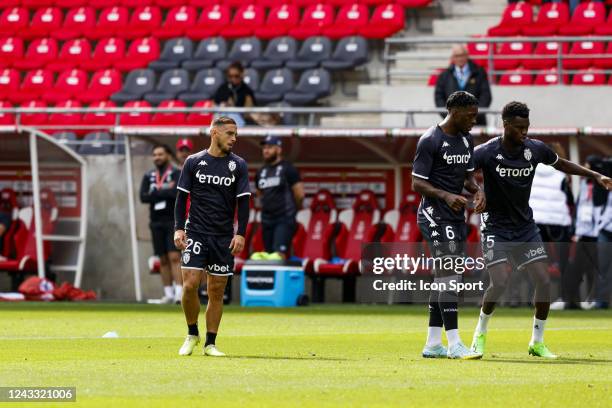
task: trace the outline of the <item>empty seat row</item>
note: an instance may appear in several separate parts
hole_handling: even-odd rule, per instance
[[[158,104],[165,100],[177,99],[185,103],[191,104],[199,101],[213,98],[215,93],[224,80],[224,74],[218,69],[207,69],[199,71],[190,83],[188,71],[181,69],[176,69],[163,72],[156,84],[154,71],[144,69],[132,71],[127,77],[122,90],[110,96],[112,101],[122,103],[143,99],[152,104]],[[323,97],[330,95],[332,90],[331,76],[326,69],[312,69],[304,71],[300,76],[296,86],[294,79],[294,73],[286,68],[267,71],[260,83],[257,71],[252,71],[249,77],[249,83],[254,86],[256,103],[266,104],[283,100],[291,105],[305,105],[310,104]]]
[[[321,62],[328,60],[327,69],[347,69],[366,62],[368,54],[367,41],[362,37],[352,36],[341,39],[334,49],[328,37],[311,37],[304,42],[298,52],[298,43],[292,37],[281,37],[271,40],[264,51],[260,40],[253,36],[236,40],[230,49],[225,39],[217,37],[202,40],[196,48],[190,39],[183,37],[166,41],[160,56],[160,44],[157,39],[150,37],[134,40],[128,48],[124,39],[118,38],[106,38],[99,41],[92,52],[91,43],[85,39],[67,40],[60,49],[57,40],[50,38],[37,39],[32,41],[25,52],[23,41],[15,37],[0,38],[0,69],[12,67],[22,70],[42,68],[58,71],[75,68],[91,71],[107,68],[114,68],[120,71],[128,71],[149,66],[157,71],[181,66],[192,71],[217,65],[224,70],[232,61],[241,61],[246,65],[254,62],[257,68],[275,68],[290,60],[309,61],[302,69],[311,68]]]
[[[39,8],[30,19],[28,9],[18,7],[6,8],[0,15],[0,35],[9,35],[30,39],[49,36],[63,40],[82,37],[94,39],[111,36],[116,36],[131,39],[149,36],[164,39],[185,35],[196,40],[219,35],[230,39],[254,35],[263,38],[271,38],[287,34],[299,39],[315,35],[325,35],[334,38],[358,34],[371,38],[384,38],[392,35],[404,27],[405,20],[403,8],[396,4],[382,4],[375,9],[371,16],[366,5],[354,3],[342,6],[337,14],[330,4],[314,4],[307,7],[301,17],[297,6],[290,4],[277,5],[266,15],[263,7],[251,4],[240,7],[233,17],[229,6],[212,4],[204,8],[199,16],[196,7],[185,5],[173,7],[163,20],[161,8],[153,6],[143,6],[134,10],[131,15],[126,7],[109,7],[100,12],[98,18],[93,7],[76,7],[67,11],[66,18],[58,7]]]
[[[187,38],[179,38],[167,41],[159,59],[148,64],[150,68],[157,71],[180,67],[190,70],[196,70],[215,66],[221,69],[226,69],[231,62],[238,61],[245,66],[261,69],[279,68],[283,66],[293,69],[311,69],[320,66],[330,70],[351,69],[368,61],[368,48],[367,41],[362,37],[356,36],[346,37],[339,41],[334,49],[331,41],[328,37],[317,36],[306,39],[299,48],[296,40],[288,35],[271,40],[262,54],[262,42],[256,37],[241,38],[235,41],[228,53],[226,41],[218,37],[201,41],[195,51],[192,42]]]
[[[563,2],[551,2],[543,4],[540,8],[536,19],[534,21],[532,5],[521,1],[507,6],[498,25],[491,27],[488,31],[489,36],[515,36],[519,35],[536,36],[549,36],[554,35],[573,36],[594,34],[599,35],[612,35],[612,11],[606,20],[606,11],[604,3],[599,1],[591,1],[580,3],[576,8],[571,16],[567,4]]]
[[[56,132],[52,134],[53,138],[79,153],[85,155],[101,155],[114,153],[123,154],[125,149],[120,138],[114,140],[110,133],[106,132],[98,131],[88,133],[80,140],[75,132],[65,131],[60,132]]]
[[[561,43],[552,41],[535,43],[518,41],[504,43],[494,46],[493,57],[493,69],[498,70],[514,69],[521,65],[528,69],[546,69],[558,66],[558,56],[561,55],[562,61],[562,68],[567,70],[582,69],[593,67],[605,69],[612,69],[612,42],[608,43],[597,41],[597,37],[572,43]],[[489,54],[491,45],[487,43],[472,43],[467,46],[471,57],[477,64],[489,69]]]

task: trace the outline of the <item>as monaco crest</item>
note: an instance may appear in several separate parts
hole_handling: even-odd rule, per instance
[[[532,153],[529,148],[526,148],[524,151],[524,156],[525,160],[530,161],[532,157]]]
[[[184,264],[188,264],[190,260],[190,254],[189,252],[185,252],[183,255],[183,262]]]
[[[236,168],[236,162],[232,160],[228,163],[229,170],[233,172]]]

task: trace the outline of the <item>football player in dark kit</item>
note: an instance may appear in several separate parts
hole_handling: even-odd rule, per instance
[[[177,247],[182,250],[183,297],[182,302],[188,328],[188,335],[178,355],[191,355],[200,340],[197,322],[200,308],[198,289],[202,273],[207,273],[208,304],[206,310],[206,340],[204,346],[204,355],[219,357],[225,355],[216,348],[215,342],[222,314],[224,290],[229,277],[233,274],[234,256],[243,250],[245,241],[244,237],[248,221],[250,192],[247,165],[245,161],[231,151],[236,142],[237,134],[236,122],[230,118],[222,116],[213,120],[210,129],[211,144],[209,148],[188,157],[183,168],[178,185],[178,192],[175,208],[175,229],[174,240]],[[191,199],[191,204],[188,216],[185,220],[187,198],[189,194]],[[237,207],[238,227],[234,234],[234,217]]]
[[[472,137],[469,132],[475,124],[478,111],[478,99],[463,90],[450,95],[447,101],[448,116],[439,124],[429,129],[418,141],[412,172],[412,189],[421,194],[422,198],[418,211],[417,221],[434,257],[444,260],[443,265],[450,265],[445,261],[462,257],[467,233],[465,218],[465,208],[469,200],[460,194],[464,189],[473,194],[475,210],[480,212],[484,207],[484,195],[474,180],[473,175],[474,168],[473,155],[474,147]],[[429,324],[427,340],[421,356],[428,358],[477,359],[482,356],[472,351],[461,342],[458,329],[458,295],[452,288],[452,281],[458,283],[462,277],[451,267],[434,269],[434,282],[446,286],[447,290],[432,290],[429,299]],[[444,325],[448,341],[448,349],[442,345],[442,329]]]
[[[547,256],[529,204],[532,183],[537,165],[541,163],[552,166],[561,172],[592,178],[608,190],[612,188],[612,179],[574,163],[561,158],[543,142],[528,138],[529,118],[529,109],[524,103],[512,102],[503,107],[502,115],[504,130],[503,135],[478,146],[474,152],[476,169],[482,169],[487,207],[481,216],[482,243],[484,256],[490,278],[490,284],[485,293],[479,320],[472,343],[472,350],[480,354],[484,353],[488,321],[493,313],[496,303],[504,291],[513,268],[517,269],[519,273],[526,271],[535,284],[534,302],[535,312],[532,335],[528,348],[529,355],[552,359],[557,358],[544,344],[543,339],[550,303],[550,279],[547,269]]]
[[[150,204],[150,226],[154,252],[160,259],[160,273],[164,290],[164,296],[160,299],[160,303],[179,303],[182,296],[182,282],[180,268],[180,254],[173,242],[174,225],[173,207],[177,193],[177,185],[180,174],[180,170],[169,162],[173,153],[167,145],[155,145],[152,152],[155,167],[144,174],[141,184],[140,193],[141,202]]]
[[[304,197],[304,190],[298,170],[289,162],[282,158],[282,144],[280,138],[269,136],[262,141],[262,152],[265,165],[256,173],[255,184],[261,199],[263,236],[265,251],[275,257],[270,259],[282,259],[288,251],[295,229],[295,218],[297,211],[301,208]]]

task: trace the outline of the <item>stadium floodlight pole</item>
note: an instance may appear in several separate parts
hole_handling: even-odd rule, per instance
[[[40,186],[37,144],[37,137],[34,131],[29,130],[30,157],[31,165],[32,186],[35,230],[35,241],[37,261],[37,267],[38,275],[41,279],[45,277],[45,267],[43,245],[42,222],[41,207]]]
[[[128,203],[129,217],[130,233],[132,252],[132,260],[134,279],[135,292],[136,300],[140,302],[142,298],[140,278],[140,269],[138,245],[137,239],[136,224],[135,210],[134,193],[132,173],[132,159],[130,147],[130,138],[129,134],[125,134],[124,141],[126,160],[126,173],[128,193]]]

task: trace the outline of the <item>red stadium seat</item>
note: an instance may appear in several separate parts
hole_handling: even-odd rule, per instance
[[[402,6],[406,8],[421,8],[426,7],[430,4],[431,4],[433,0],[397,0],[397,3]]]
[[[31,9],[35,9],[39,8],[50,7],[54,5],[55,4],[55,0],[22,0],[21,3],[23,6]]]
[[[533,55],[533,59],[523,59],[523,65],[526,69],[537,70],[549,69],[558,66],[558,55],[560,48],[562,54],[566,54],[569,50],[570,44],[566,42],[565,43],[551,42],[542,42],[536,44]]]
[[[533,20],[533,11],[531,5],[523,1],[509,4],[505,9],[500,22],[497,26],[493,27],[488,30],[488,35],[493,37],[508,36],[515,36],[521,33],[522,28],[531,24]]]
[[[122,60],[125,56],[126,45],[124,40],[120,38],[104,38],[98,42],[91,58],[92,59],[87,60],[80,64],[80,67],[89,71],[93,71],[112,67],[116,63]]]
[[[86,32],[90,31],[95,27],[96,18],[94,9],[90,7],[78,7],[70,10],[65,19],[62,28],[51,33],[51,35],[59,40],[66,40],[84,36]]]
[[[49,7],[45,8],[41,8],[36,11],[28,27],[20,30],[19,35],[24,38],[29,39],[48,36],[52,33],[60,29],[61,25],[62,25],[63,15],[60,9],[55,7]]]
[[[486,42],[472,42],[467,44],[467,49],[471,60],[478,65],[486,69],[488,68],[489,62],[488,58],[489,52],[491,46],[495,47],[496,46]],[[474,38],[479,38],[484,36],[474,36]]]
[[[8,98],[13,94],[19,90],[20,82],[20,78],[19,71],[14,69],[4,68],[0,73],[0,100],[4,100]]]
[[[41,126],[46,124],[48,120],[48,114],[41,112],[37,112],[33,113],[22,113],[20,117],[20,124],[28,126]],[[41,101],[32,100],[21,105],[22,108],[47,108],[47,104]]]
[[[495,55],[493,63],[495,70],[508,70],[516,68],[520,65],[523,59],[522,57],[502,59],[498,57],[510,57],[514,55],[522,56],[523,55],[531,54],[533,43],[525,42],[511,42],[509,43],[502,43]]]
[[[560,26],[566,24],[569,20],[569,9],[566,3],[558,2],[551,2],[543,5],[540,10],[535,22],[531,24],[522,27],[522,34],[529,36],[550,36],[556,34]]]
[[[312,273],[315,259],[331,259],[331,250],[330,246],[335,227],[337,215],[336,207],[332,194],[327,190],[320,190],[313,198],[309,209],[299,211],[296,219],[298,223],[298,228],[292,242],[295,255],[303,259],[304,268],[307,273]]]
[[[116,123],[116,114],[112,113],[100,112],[88,112],[83,115],[83,123],[89,126],[100,126],[104,128],[115,125]],[[95,102],[89,105],[89,108],[112,108],[116,107],[115,103],[107,100],[108,101],[103,101]]]
[[[20,31],[27,28],[29,21],[29,14],[26,8],[19,7],[5,8],[0,17],[0,35],[5,36],[17,36]]]
[[[167,8],[167,9],[175,7],[179,7],[185,5],[186,1],[184,0],[154,0],[153,3],[161,8]]]
[[[40,69],[37,70],[29,71],[26,75],[21,84],[19,92],[8,97],[8,99],[14,103],[30,101],[41,97],[43,94],[51,89],[53,85],[53,75],[51,71]]]
[[[437,82],[439,75],[446,69],[440,68],[442,69],[436,69],[435,73],[431,74],[428,80],[427,86],[435,86]]]
[[[290,29],[296,27],[298,24],[300,15],[298,9],[295,5],[287,4],[282,4],[271,9],[271,10],[264,25],[258,28],[256,28],[254,34],[258,37],[264,39],[270,39],[272,38],[286,35]]]
[[[154,4],[154,0],[121,0],[121,5],[125,7],[132,8],[143,7],[150,6]]]
[[[58,54],[58,49],[57,40],[50,38],[44,38],[42,39],[36,39],[30,43],[23,59],[15,61],[13,64],[14,67],[23,70],[41,68],[45,66],[56,59]]]
[[[89,38],[96,39],[107,37],[119,36],[127,29],[128,25],[129,16],[127,8],[115,6],[107,8],[101,11],[97,24],[92,28],[86,31],[85,35]]]
[[[11,8],[20,6],[22,1],[23,0],[3,0],[2,5],[7,8]]]
[[[598,69],[589,68],[591,69],[582,70],[573,75],[571,83],[572,85],[589,86],[598,86],[605,85],[606,81],[606,77],[605,73]]]
[[[109,7],[121,6],[122,4],[122,0],[88,0],[89,5],[94,8],[101,9]]]
[[[540,86],[555,85],[559,85],[559,76],[558,72],[556,68],[549,69],[538,72],[535,78],[533,85]],[[565,75],[564,82],[568,82],[566,81],[567,75]]]
[[[11,113],[8,113],[0,112],[0,125],[11,125],[15,124],[16,120],[15,115]],[[0,100],[0,108],[11,108],[14,106],[9,102]]]
[[[598,41],[581,41],[573,43],[568,56],[585,56],[585,58],[564,58],[562,64],[563,68],[569,70],[585,69],[592,66],[594,59],[588,56],[592,54],[603,54],[605,49],[605,43]]]
[[[604,3],[592,1],[590,2],[580,3],[574,11],[570,22],[559,27],[558,34],[566,36],[574,36],[587,35],[593,33],[596,26],[604,23],[606,17]]]
[[[229,25],[231,14],[228,6],[215,4],[217,5],[211,5],[205,8],[200,15],[195,27],[186,30],[187,36],[194,39],[201,39],[216,36],[224,28]]]
[[[71,99],[74,99],[85,92],[87,88],[87,75],[85,71],[78,69],[71,69],[60,73],[55,83],[53,88],[43,94],[43,99],[49,103],[57,103]]]
[[[115,68],[121,71],[130,71],[139,68],[144,68],[151,62],[159,58],[160,50],[160,46],[157,39],[150,37],[136,40],[132,42],[128,50],[124,59],[118,61],[114,64]]]
[[[208,126],[212,121],[213,117],[213,113],[202,113],[192,112],[187,115],[185,123],[191,126]],[[193,103],[193,108],[210,108],[214,106],[214,102],[211,100],[204,100]]]
[[[91,45],[89,41],[85,39],[73,39],[64,43],[56,60],[47,64],[47,68],[53,71],[62,71],[80,66],[80,65],[91,59]]]
[[[321,34],[322,30],[332,24],[334,19],[334,11],[332,6],[324,3],[321,3],[309,6],[304,12],[303,16],[298,26],[289,30],[289,35],[297,39],[301,40]]]
[[[162,39],[167,39],[184,35],[187,30],[195,26],[197,15],[195,7],[182,5],[183,6],[174,7],[169,11],[163,24],[160,28],[153,30],[153,36]]]
[[[357,34],[359,30],[367,25],[368,21],[368,10],[366,6],[362,4],[352,3],[342,7],[339,12],[333,25],[324,29],[322,34],[333,39],[338,39]]]
[[[220,31],[220,36],[227,38],[235,38],[252,36],[256,28],[263,26],[265,18],[265,13],[263,7],[251,4],[246,4],[238,9],[231,23]]]
[[[609,55],[609,57],[601,58],[593,58],[593,66],[597,68],[604,69],[612,69],[612,42],[609,42],[606,48],[605,54]]]
[[[0,38],[0,68],[6,68],[11,66],[17,61],[23,58],[24,54],[24,46],[22,38],[10,37]]]
[[[175,126],[184,125],[185,123],[186,116],[184,112],[159,112],[154,114],[151,120],[151,125],[163,125],[168,126],[172,125]],[[183,101],[177,100],[167,100],[162,102],[157,106],[160,108],[183,108],[187,106]]]
[[[527,86],[532,84],[533,80],[533,76],[530,74],[525,72],[525,69],[519,68],[502,74],[498,82],[498,85],[507,86]]]
[[[405,20],[404,11],[402,7],[396,4],[384,4],[377,7],[376,8],[370,20],[366,26],[359,30],[359,34],[370,39],[383,39],[391,36],[404,28]]]
[[[128,113],[124,113],[120,114],[119,121],[120,125],[130,125],[134,126],[143,125],[148,125],[151,120],[151,114],[148,112],[132,112]],[[150,108],[151,106],[148,102],[144,101],[130,101],[125,104],[123,108]]]
[[[81,7],[90,6],[89,4],[90,0],[54,0],[54,5],[60,8],[70,8]]]
[[[47,124],[50,126],[78,126],[82,124],[82,114],[74,112],[65,112],[61,113],[53,113],[49,115],[48,122]],[[58,108],[73,109],[82,107],[81,103],[77,101],[73,100],[66,100],[55,105]]]
[[[610,12],[607,21],[603,24],[598,24],[595,28],[595,34],[598,35],[612,36],[612,12]]]
[[[128,29],[121,32],[117,32],[116,35],[120,35],[126,38],[133,39],[149,36],[156,29],[160,27],[162,20],[162,15],[160,10],[158,7],[150,6],[136,8],[131,16],[129,22]]]

